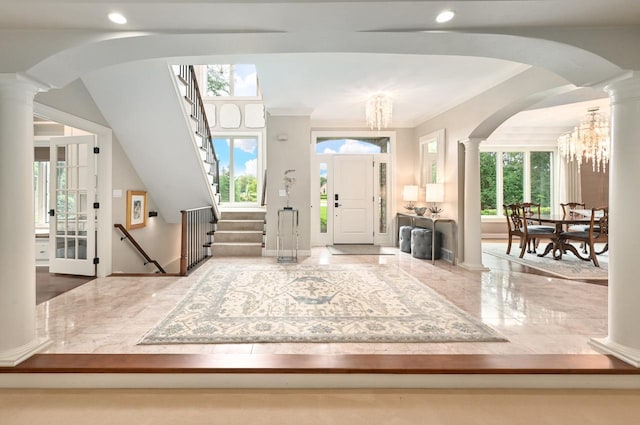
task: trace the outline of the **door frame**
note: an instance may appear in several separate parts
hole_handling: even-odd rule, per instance
[[[379,220],[379,209],[374,208],[374,245],[391,246],[394,242],[394,224],[396,212],[395,191],[396,147],[396,131],[338,131],[332,130],[330,131],[312,131],[310,139],[310,198],[311,212],[310,216],[311,224],[311,246],[323,246],[333,244],[333,228],[329,228],[333,212],[332,208],[333,204],[328,199],[327,214],[327,233],[320,233],[320,201],[317,195],[320,185],[320,171],[319,167],[321,162],[333,162],[331,161],[321,161],[321,158],[328,158],[335,154],[316,154],[315,148],[318,138],[333,137],[337,138],[388,137],[390,141],[389,153],[383,154],[373,154],[375,164],[374,169],[374,196],[378,197],[379,191],[376,184],[379,173],[380,158],[384,157],[387,164],[387,208],[386,233],[380,233],[377,224]],[[329,178],[327,182],[328,190],[333,194],[333,183],[331,179],[332,171],[332,164],[328,164]]]
[[[111,129],[101,125],[42,104],[34,102],[34,115],[82,130],[95,135],[100,152],[98,156],[97,167],[98,185],[96,193],[101,206],[96,212],[97,219],[96,228],[96,255],[100,260],[96,268],[96,277],[106,277],[112,273],[112,242],[113,236],[112,191],[112,143],[113,137]]]

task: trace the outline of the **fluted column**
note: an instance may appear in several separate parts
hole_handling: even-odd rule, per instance
[[[37,91],[37,87],[15,75],[0,74],[0,197],[2,204],[0,211],[0,231],[3,241],[0,245],[0,366],[12,366],[32,355],[44,345],[36,338],[35,253],[33,171],[34,152],[33,143],[33,100]]]
[[[636,74],[631,78],[614,83],[604,88],[609,94],[611,102],[611,148],[609,168],[609,270],[608,293],[608,337],[592,341],[593,346],[601,351],[611,354],[635,366],[640,368],[640,285],[637,278],[638,268],[638,233],[636,226],[640,209],[640,193],[637,186],[640,181],[640,168],[637,163],[640,158],[640,75]]]
[[[463,225],[464,233],[463,241],[464,245],[464,255],[463,262],[459,265],[467,270],[478,271],[485,271],[490,270],[482,264],[481,229],[480,163],[479,145],[483,139],[471,138],[461,142],[465,145],[464,205],[464,221]]]

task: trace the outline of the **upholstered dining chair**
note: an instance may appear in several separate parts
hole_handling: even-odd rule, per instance
[[[575,210],[580,209],[585,209],[586,207],[585,203],[573,202],[569,202],[565,203],[560,204],[562,208],[563,212],[563,218],[568,219],[566,218],[572,219],[577,216]],[[573,225],[567,227],[567,231],[584,231],[589,226],[585,225]]]
[[[535,245],[537,240],[545,238],[550,239],[554,237],[555,228],[549,226],[531,225],[525,215],[526,211],[521,204],[504,205],[504,212],[507,219],[508,231],[508,244],[506,253],[510,255],[513,237],[515,236],[519,237],[521,250],[519,258],[522,258],[530,243],[534,246],[528,250],[535,253]]]
[[[551,232],[551,233],[555,232],[555,228],[551,226],[547,226],[539,224],[540,223],[534,219],[539,219],[541,215],[541,203],[524,202],[520,204],[524,216],[527,220],[528,230],[531,231],[541,231],[544,233]],[[528,252],[532,252],[535,253],[539,243],[539,240],[535,238],[532,238],[529,243],[529,247]]]
[[[591,215],[589,227],[586,231],[570,231],[561,233],[560,236],[563,251],[569,250],[578,257],[586,261],[592,261],[596,267],[599,267],[597,256],[608,250],[608,207],[591,208]],[[584,243],[587,250],[587,256],[582,256],[570,242],[577,242]],[[596,251],[595,243],[605,243],[604,247],[600,251]]]

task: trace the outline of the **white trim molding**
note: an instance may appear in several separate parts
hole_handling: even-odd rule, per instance
[[[24,345],[4,352],[0,352],[0,367],[13,367],[49,346],[53,342],[47,338],[37,338]]]

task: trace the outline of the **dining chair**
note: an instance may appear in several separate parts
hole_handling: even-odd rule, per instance
[[[565,203],[560,204],[563,210],[563,218],[565,219],[569,218],[570,219],[574,219],[578,215],[574,210],[581,209],[585,209],[586,207],[584,203],[574,202],[569,202]],[[584,231],[589,226],[585,225],[567,225],[567,231]]]
[[[538,239],[545,238],[550,239],[554,237],[555,228],[548,226],[544,226],[529,224],[527,219],[525,210],[521,204],[504,205],[504,212],[507,219],[508,231],[508,244],[506,253],[510,255],[513,237],[516,236],[520,239],[520,244],[521,250],[519,258],[523,257],[528,246],[529,248],[528,252],[535,252],[535,246]]]
[[[596,256],[608,251],[608,207],[591,208],[591,214],[590,223],[586,231],[568,231],[560,234],[560,238],[563,251],[569,250],[584,261],[592,261],[596,267],[600,267]],[[570,242],[577,242],[584,243],[587,250],[587,256],[582,256]],[[605,243],[604,247],[600,251],[596,251],[595,243]]]
[[[541,231],[544,233],[551,232],[551,233],[555,232],[555,227],[538,224],[540,223],[534,219],[539,219],[541,215],[541,203],[524,202],[520,204],[523,213],[527,220],[527,225],[529,231]],[[537,238],[532,238],[529,243],[533,248],[530,245],[528,252],[536,252],[536,248],[538,247],[539,241]]]

